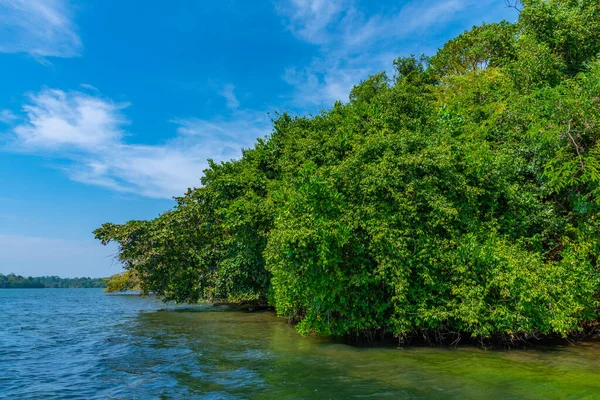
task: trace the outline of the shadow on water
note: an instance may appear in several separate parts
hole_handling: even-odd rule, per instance
[[[551,398],[600,398],[600,345],[593,343],[570,346],[540,348],[525,350],[502,350],[486,351],[472,347],[445,348],[409,347],[401,349],[382,347],[355,347],[327,339],[301,336],[281,319],[268,312],[252,313],[196,307],[142,313],[128,324],[120,327],[122,337],[108,347],[123,347],[119,357],[103,359],[113,372],[110,384],[120,383],[123,387],[120,398],[131,398],[131,393],[139,393],[139,397],[172,398],[260,398],[285,399],[401,398],[405,399],[514,398],[524,399]]]

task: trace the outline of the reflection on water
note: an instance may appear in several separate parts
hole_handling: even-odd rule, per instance
[[[37,300],[31,298],[31,290],[19,294],[0,292],[0,397],[53,398],[175,399],[180,398],[218,399],[267,398],[326,399],[363,398],[445,399],[484,398],[528,399],[553,398],[600,398],[600,344],[592,343],[542,349],[487,351],[474,348],[442,349],[417,347],[393,348],[359,348],[323,339],[300,336],[282,320],[269,313],[249,313],[201,308],[164,306],[155,300],[128,296],[107,296],[98,291],[63,290],[53,293],[36,292]]]

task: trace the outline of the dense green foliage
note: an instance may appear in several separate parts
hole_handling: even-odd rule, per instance
[[[480,338],[499,337],[511,339],[542,335],[566,336],[579,333],[598,324],[600,309],[600,143],[600,2],[589,0],[524,0],[518,22],[492,24],[475,27],[447,43],[433,58],[398,58],[395,77],[377,74],[353,88],[348,104],[339,103],[315,116],[277,115],[271,136],[243,152],[241,160],[209,165],[201,185],[177,199],[177,206],[153,221],[132,221],[122,225],[106,224],[95,232],[98,240],[120,244],[119,256],[127,270],[136,271],[145,289],[178,301],[251,300],[271,303],[279,314],[297,323],[300,332],[332,335],[391,333],[402,338],[416,332],[442,339],[449,332]]]
[[[104,280],[100,278],[89,278],[85,277],[79,278],[60,278],[56,276],[28,277],[24,277],[19,275],[11,274],[6,275],[0,274],[0,288],[104,288],[105,284]]]
[[[111,277],[103,279],[105,283],[105,292],[113,293],[114,292],[137,291],[141,291],[140,283],[137,272],[134,270],[128,270],[121,273],[112,275]],[[142,294],[146,294],[143,291]]]

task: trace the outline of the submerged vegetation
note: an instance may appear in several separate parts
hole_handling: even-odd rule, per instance
[[[79,278],[61,278],[56,276],[26,277],[14,274],[10,274],[6,275],[0,274],[0,289],[15,288],[104,288],[105,284],[104,280],[100,278],[89,278],[85,277]]]
[[[300,332],[327,335],[371,335],[385,332],[401,338],[421,334],[434,340],[500,337],[510,341],[542,336],[566,337],[590,332],[598,324],[600,312],[600,57],[600,2],[593,0],[523,0],[517,23],[504,22],[477,26],[445,44],[434,56],[397,58],[394,77],[379,72],[353,88],[348,103],[339,103],[315,116],[277,115],[269,138],[260,139],[237,160],[210,164],[197,188],[176,199],[177,205],[154,220],[102,225],[94,234],[105,244],[116,241],[125,270],[138,275],[142,289],[181,302],[216,301],[255,301],[273,305],[278,314],[296,323]]]

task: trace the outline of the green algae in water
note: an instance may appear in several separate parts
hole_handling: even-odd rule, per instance
[[[221,398],[333,398],[408,398],[443,399],[486,398],[525,399],[600,398],[600,343],[584,343],[573,346],[546,347],[523,350],[484,350],[472,347],[444,348],[414,347],[397,348],[355,347],[320,338],[302,337],[283,321],[269,313],[211,312],[162,312],[141,315],[132,330],[133,336],[148,346],[140,346],[138,357],[150,360],[158,356],[160,360],[173,360],[163,372],[193,395]],[[189,351],[182,354],[182,347]]]
[[[270,313],[243,313],[202,307],[166,306],[156,299],[133,296],[110,296],[93,289],[66,290],[62,289],[29,290],[11,289],[0,294],[0,398],[17,399],[387,399],[600,399],[600,343],[581,343],[574,346],[549,347],[524,350],[483,350],[472,347],[446,348],[406,347],[402,349],[379,347],[354,347],[323,338],[301,336],[283,320]]]

